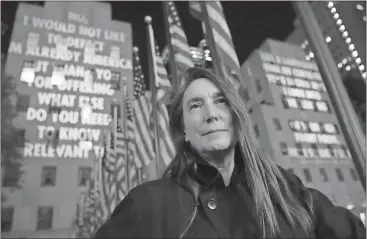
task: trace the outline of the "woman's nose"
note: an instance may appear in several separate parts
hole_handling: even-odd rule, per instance
[[[209,104],[205,107],[206,109],[206,113],[205,118],[207,122],[210,122],[218,120],[218,116],[217,111],[214,105],[213,104]]]

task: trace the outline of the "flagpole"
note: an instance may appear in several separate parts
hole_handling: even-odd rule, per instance
[[[157,108],[157,104],[156,79],[156,72],[155,65],[156,59],[155,50],[154,35],[151,23],[153,19],[149,16],[145,16],[145,21],[147,25],[148,42],[148,48],[150,53],[150,57],[148,58],[149,74],[150,85],[150,89],[152,93],[152,108],[153,118],[154,132],[155,156],[156,175],[157,179],[160,175],[159,174],[159,162],[160,153],[159,148],[158,125]]]
[[[114,103],[113,106],[113,142],[115,158],[114,171],[114,178],[116,190],[115,197],[116,206],[119,202],[118,197],[118,188],[119,186],[117,182],[117,172],[118,174],[117,165],[117,159],[118,161],[117,154],[117,116],[118,111],[117,107],[118,107],[116,103]]]
[[[366,171],[365,173],[366,161],[366,139],[362,129],[345,88],[337,68],[323,36],[322,31],[316,19],[308,2],[301,2],[295,1],[293,6],[305,30],[306,35],[314,52],[316,61],[320,69],[323,79],[336,113],[337,118],[341,126],[341,128],[351,152],[356,171],[357,171],[364,190],[366,191]]]
[[[130,162],[128,150],[129,150],[129,139],[127,133],[127,109],[126,105],[127,101],[127,95],[126,86],[125,82],[122,82],[123,96],[123,109],[124,119],[123,130],[124,134],[125,152],[124,151],[125,155],[124,154],[126,161],[126,168],[127,186],[127,191],[131,190],[130,189],[130,178],[129,171]]]
[[[213,68],[214,72],[217,76],[224,77],[224,74],[221,67],[221,61],[218,54],[215,44],[215,41],[212,29],[209,22],[209,15],[207,9],[207,5],[206,1],[199,1],[202,11],[204,17],[202,23],[204,34],[213,57],[212,64],[213,62]]]
[[[178,92],[180,84],[179,79],[177,64],[174,58],[174,53],[172,45],[171,37],[169,28],[170,28],[169,20],[168,19],[169,3],[172,3],[163,1],[162,3],[164,15],[164,19],[165,32],[166,42],[168,43],[169,55],[169,62],[168,60],[171,76],[172,88],[172,92],[171,96],[175,95]]]

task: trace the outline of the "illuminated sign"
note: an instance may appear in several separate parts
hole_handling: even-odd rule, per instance
[[[317,158],[328,159],[346,159],[351,157],[350,151],[344,147],[327,147],[329,148],[322,147],[316,148],[318,147],[304,147],[298,146],[300,147],[288,147],[286,151],[283,150],[284,154],[289,156],[296,157],[301,157],[313,159]]]
[[[13,64],[5,68],[8,74],[18,75],[21,82],[18,86],[17,90],[20,95],[29,95],[30,99],[24,113],[19,116],[26,120],[23,126],[26,130],[26,137],[30,139],[25,144],[23,154],[25,158],[89,159],[92,151],[98,158],[103,155],[102,139],[104,131],[110,130],[111,120],[110,105],[115,99],[119,104],[123,104],[124,97],[119,84],[127,84],[129,92],[133,92],[132,87],[132,37],[131,27],[125,23],[112,21],[104,27],[90,24],[99,18],[100,6],[93,3],[83,3],[82,7],[96,8],[89,11],[94,14],[86,16],[81,13],[76,13],[69,3],[62,6],[67,13],[64,20],[43,18],[43,10],[63,11],[54,7],[58,6],[51,2],[47,2],[44,9],[37,11],[27,11],[28,5],[20,4],[13,32],[13,36],[10,44],[7,64]],[[14,70],[14,65],[19,65],[22,69]],[[57,144],[49,143],[54,139],[58,139]]]

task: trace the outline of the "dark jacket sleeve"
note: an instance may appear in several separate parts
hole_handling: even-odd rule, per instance
[[[366,229],[364,225],[361,220],[350,211],[344,207],[336,206],[322,193],[318,190],[305,187],[300,179],[293,173],[287,172],[288,178],[291,182],[292,188],[295,186],[299,188],[295,188],[301,196],[306,192],[310,193],[313,200],[313,204],[315,227],[315,232],[317,239],[332,238],[336,239],[343,238],[353,239],[366,238]]]
[[[93,238],[134,238],[138,237],[139,227],[138,223],[139,221],[140,212],[136,194],[133,189],[118,205],[115,209],[110,218],[98,229]]]

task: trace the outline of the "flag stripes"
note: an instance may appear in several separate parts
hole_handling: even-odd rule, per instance
[[[141,160],[144,165],[148,165],[155,156],[153,148],[153,133],[150,127],[150,121],[151,105],[150,98],[146,90],[146,86],[144,82],[144,78],[138,54],[138,50],[139,49],[135,48],[134,53],[134,84],[133,82],[134,90],[134,97],[132,105],[135,116],[135,122],[134,126],[135,138],[136,146],[137,144],[136,151],[137,157]]]
[[[200,3],[195,1],[189,3],[190,11],[191,15],[201,21],[207,21],[210,27],[213,34],[214,42],[215,40],[214,46],[209,46],[216,49],[219,59],[213,59],[213,61],[218,61],[222,64],[221,69],[225,75],[230,81],[234,79],[229,74],[234,74],[237,76],[238,80],[242,80],[242,75],[239,62],[238,57],[235,51],[230,30],[226,21],[220,1],[209,1],[204,3],[206,7],[208,14],[208,19],[204,19]],[[239,81],[234,83],[238,85]],[[208,42],[209,45],[213,43]]]
[[[170,38],[172,49],[174,55],[174,59],[177,64],[177,72],[178,76],[182,75],[187,69],[194,66],[194,65],[190,51],[187,38],[182,26],[175,4],[171,1],[163,3],[167,5],[167,15],[169,27]],[[183,83],[179,82],[179,85]]]

